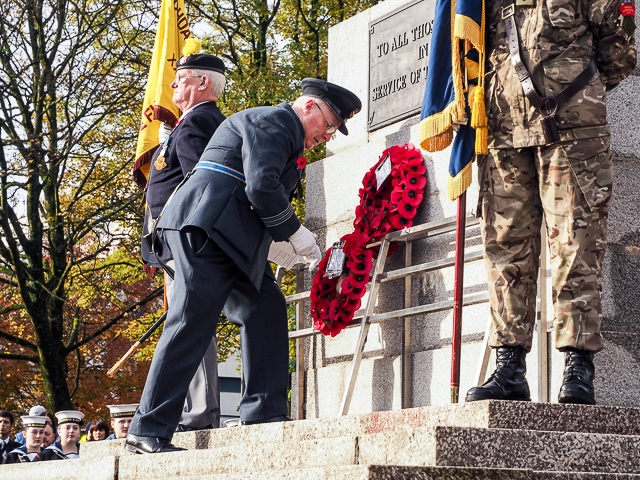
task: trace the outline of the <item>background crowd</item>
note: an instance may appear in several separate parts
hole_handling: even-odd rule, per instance
[[[3,464],[80,458],[80,444],[86,442],[118,439],[126,437],[133,416],[137,408],[138,404],[124,404],[122,405],[109,405],[110,415],[110,426],[104,419],[95,419],[84,424],[84,413],[74,410],[59,411],[54,414],[47,411],[43,406],[37,405],[31,408],[28,414],[20,417],[21,429],[17,431],[16,418],[13,413],[7,410],[0,410],[0,457]]]

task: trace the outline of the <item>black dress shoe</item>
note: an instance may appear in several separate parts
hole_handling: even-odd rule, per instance
[[[182,424],[178,424],[176,428],[175,432],[186,432],[204,430],[212,429],[215,427],[212,425],[208,425],[204,427],[200,428],[190,426]]]
[[[262,420],[244,421],[243,420],[242,425],[252,425],[266,423],[271,423],[280,422],[291,421],[293,420],[289,417],[284,415],[280,416],[274,417],[267,419]]]
[[[139,436],[130,434],[128,434],[126,438],[124,448],[128,451],[139,454],[161,453],[179,451],[187,450],[186,449],[174,446],[169,440],[156,437]]]
[[[526,372],[526,366],[525,357],[527,352],[520,346],[515,347],[498,347],[496,354],[496,369],[485,383],[481,386],[471,388],[466,395],[465,402],[470,402],[484,400],[507,400],[530,401],[530,390],[525,376]]]
[[[595,369],[593,361],[593,352],[583,350],[571,349],[565,349],[565,366],[563,382],[560,390],[558,399],[559,403],[596,405],[593,381],[595,374]]]

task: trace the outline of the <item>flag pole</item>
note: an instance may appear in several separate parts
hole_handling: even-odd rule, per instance
[[[452,349],[451,372],[451,403],[458,403],[460,379],[461,332],[462,322],[463,290],[464,257],[465,243],[466,205],[466,192],[464,192],[458,197],[457,212],[455,261],[454,264],[455,273],[454,278],[453,311]]]

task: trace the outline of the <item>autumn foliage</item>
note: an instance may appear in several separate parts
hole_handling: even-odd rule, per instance
[[[20,414],[37,402],[53,410],[80,408],[89,417],[107,417],[106,404],[138,401],[159,332],[112,380],[105,372],[163,312],[162,276],[151,279],[143,274],[139,248],[142,198],[130,176],[159,2],[124,0],[86,2],[66,0],[14,0],[0,4],[0,182],[0,406]],[[328,27],[372,5],[376,1],[295,0],[219,2],[207,0],[186,3],[189,23],[204,25],[203,49],[226,59],[228,86],[218,103],[227,116],[245,108],[294,100],[302,77],[325,77]],[[237,329],[222,321],[218,330],[219,356],[223,359],[239,347]],[[287,276],[282,289],[292,294],[294,278]],[[306,155],[311,162],[323,156],[322,147]],[[304,213],[303,192],[295,200],[298,214]]]

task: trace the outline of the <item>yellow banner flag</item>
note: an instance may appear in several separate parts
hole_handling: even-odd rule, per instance
[[[184,0],[162,0],[159,20],[142,111],[142,116],[133,171],[133,177],[140,188],[145,188],[149,175],[151,158],[159,145],[158,134],[160,122],[168,123],[172,128],[175,124],[180,114],[178,107],[172,102],[173,89],[169,86],[175,78],[176,66],[186,39],[190,37],[190,31],[184,8]]]

